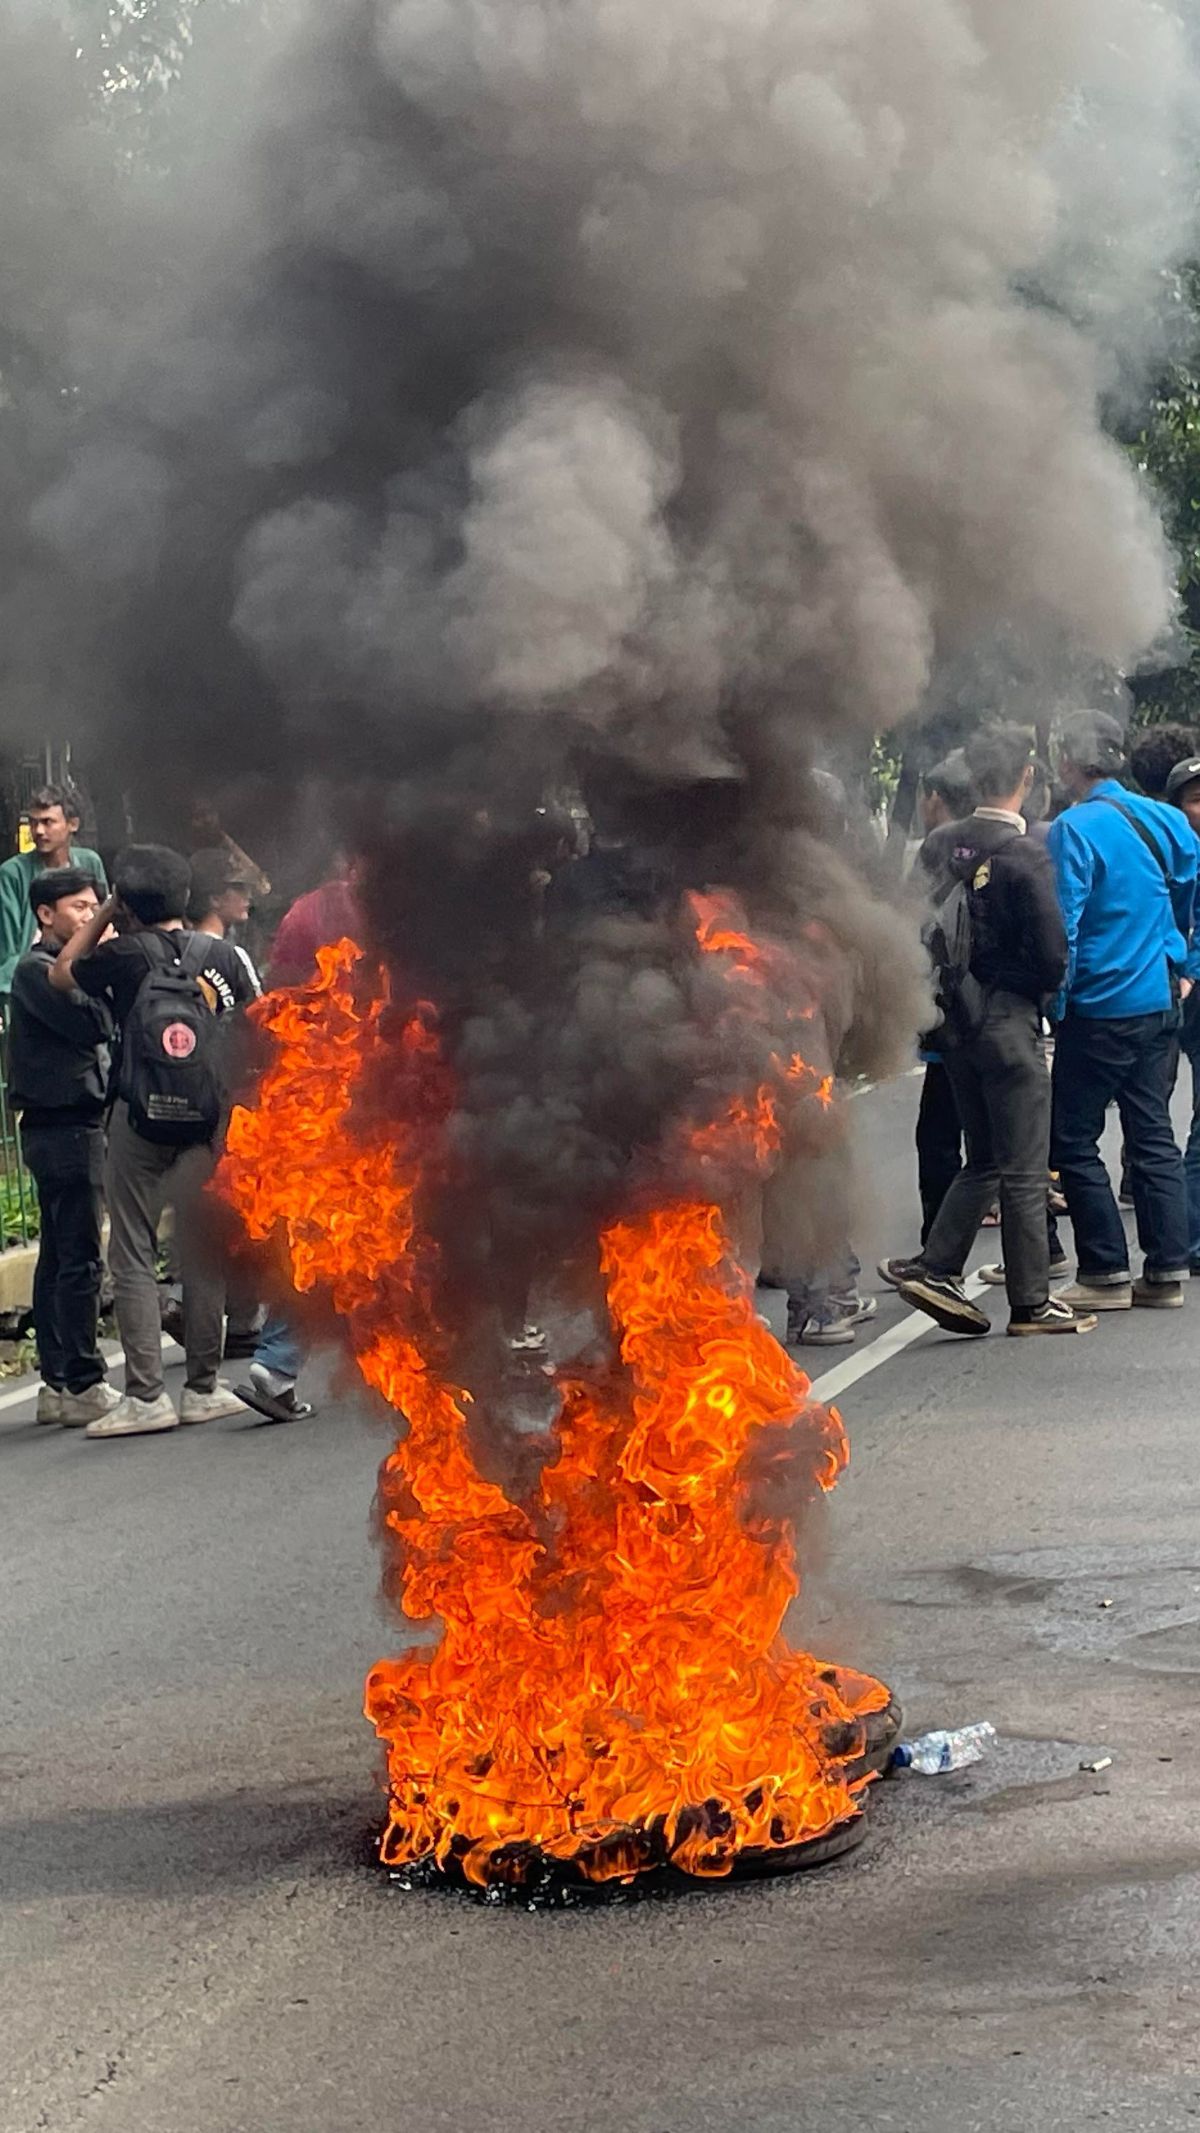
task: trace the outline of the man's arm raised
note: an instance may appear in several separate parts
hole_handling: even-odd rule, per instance
[[[74,974],[77,963],[93,952],[112,923],[114,915],[119,907],[119,899],[111,893],[87,922],[61,949],[49,972],[50,985],[57,991],[69,993],[76,983]]]

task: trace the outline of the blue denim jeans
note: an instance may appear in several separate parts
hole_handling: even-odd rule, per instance
[[[294,1381],[298,1377],[304,1358],[303,1348],[290,1322],[279,1312],[271,1310],[259,1339],[254,1359],[255,1363]]]
[[[1148,1276],[1179,1275],[1189,1264],[1189,1210],[1183,1165],[1170,1117],[1170,1082],[1178,1035],[1178,1017],[1167,1013],[1120,1019],[1088,1018],[1069,1012],[1058,1031],[1054,1067],[1053,1152],[1072,1220],[1080,1278],[1115,1281],[1129,1277],[1128,1244],[1107,1171],[1098,1149],[1109,1103],[1116,1101],[1124,1131],[1135,1206],[1137,1231]]]

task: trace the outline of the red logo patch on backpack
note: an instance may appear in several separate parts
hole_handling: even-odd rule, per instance
[[[197,1037],[194,1030],[182,1022],[174,1022],[166,1025],[163,1029],[161,1039],[163,1050],[171,1059],[178,1060],[189,1058],[197,1048]]]

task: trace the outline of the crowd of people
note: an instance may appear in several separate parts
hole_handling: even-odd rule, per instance
[[[923,1042],[924,1080],[915,1134],[922,1229],[916,1255],[881,1261],[879,1273],[911,1305],[954,1334],[985,1335],[991,1322],[965,1285],[965,1268],[982,1224],[998,1220],[1004,1257],[982,1277],[1006,1288],[1013,1337],[1089,1333],[1103,1312],[1181,1307],[1185,1280],[1200,1267],[1200,744],[1185,728],[1152,728],[1127,757],[1121,726],[1105,713],[1073,714],[1059,731],[1053,785],[1023,727],[988,725],[924,779],[918,868],[939,1020]],[[116,860],[111,888],[98,853],[78,844],[79,807],[69,788],[45,786],[29,805],[30,848],[0,865],[0,985],[9,1089],[42,1219],[33,1306],[41,1379],[37,1418],[105,1438],[162,1432],[255,1409],[277,1422],[308,1412],[296,1393],[304,1353],[296,1330],[215,1239],[210,1184],[238,1074],[233,1031],[263,982],[238,933],[269,884],[231,839],[186,859],[163,846],[132,845]],[[831,1271],[789,1279],[788,1341],[819,1346],[849,1343],[878,1310],[849,1248]],[[353,879],[344,874],[294,903],[274,935],[270,981],[297,984],[313,973],[319,947],[358,926]],[[605,894],[613,858],[603,836],[551,885],[560,902]],[[126,1374],[123,1393],[111,1386],[98,1336],[106,1213],[108,1266]],[[1133,1273],[1126,1226],[1100,1146],[1114,1105],[1125,1137],[1120,1198],[1132,1207],[1142,1265]],[[1186,1152],[1173,1134],[1171,1102],[1182,1057],[1192,1065],[1193,1118]],[[170,1206],[182,1301],[162,1308],[162,1217]],[[177,1408],[163,1380],[163,1322],[184,1344],[186,1378]],[[225,1357],[248,1360],[247,1383],[232,1388],[218,1373]],[[1076,1277],[1064,1245],[1061,1219],[1070,1220]]]
[[[1177,728],[1154,729],[1127,758],[1121,726],[1104,713],[1068,717],[1058,735],[1056,766],[1061,809],[1047,827],[1045,805],[1029,805],[1039,778],[1029,734],[1014,725],[986,729],[926,781],[929,832],[918,856],[936,912],[928,933],[942,1019],[928,1042],[916,1141],[923,1224],[918,1255],[882,1261],[879,1274],[911,1304],[951,1332],[977,1337],[990,1331],[990,1318],[966,1292],[963,1273],[981,1224],[998,1203],[1003,1262],[983,1275],[1006,1286],[1011,1336],[1092,1332],[1102,1312],[1183,1307],[1185,1279],[1200,1271],[1200,997],[1200,759],[1194,735]],[[1134,1275],[1128,1234],[1101,1144],[1114,1105],[1124,1137],[1122,1198],[1131,1203],[1142,1268]],[[1171,1103],[1181,1059],[1193,1067],[1193,1121],[1185,1158],[1172,1128]],[[1054,1291],[1050,1281],[1071,1269],[1059,1228],[1060,1213],[1071,1220],[1076,1279]]]
[[[79,805],[69,788],[46,786],[28,808],[32,847],[0,865],[0,975],[10,1100],[19,1114],[23,1157],[37,1189],[41,1228],[32,1309],[41,1376],[36,1418],[103,1439],[163,1432],[256,1409],[277,1421],[309,1412],[296,1395],[302,1348],[290,1324],[261,1305],[246,1271],[223,1250],[206,1190],[216,1165],[237,1075],[234,1031],[240,1010],[261,993],[263,983],[245,946],[231,936],[269,885],[232,840],[187,858],[163,846],[131,845],[116,861],[111,889],[99,854],[77,844]],[[312,974],[318,948],[354,922],[352,887],[341,879],[297,901],[275,934],[272,975],[295,983]],[[108,1222],[107,1260],[125,1369],[123,1393],[110,1384],[99,1337],[105,1214]],[[166,1389],[163,1365],[163,1326],[178,1332],[185,1350],[185,1380],[178,1409]],[[170,1244],[183,1289],[181,1305],[165,1307],[160,1271],[164,1211],[174,1215]],[[236,1355],[249,1360],[248,1384],[235,1390],[218,1374],[222,1360]]]

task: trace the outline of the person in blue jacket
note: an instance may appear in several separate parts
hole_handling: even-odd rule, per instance
[[[1053,1166],[1058,1170],[1074,1230],[1078,1279],[1066,1300],[1093,1310],[1181,1307],[1189,1261],[1189,1226],[1183,1159],[1171,1126],[1170,1089],[1200,894],[1200,844],[1180,810],[1126,790],[1123,730],[1110,714],[1077,712],[1065,722],[1059,737],[1059,778],[1076,803],[1052,826],[1049,841],[1068,938],[1069,968],[1060,1000],[1053,1080]],[[1118,1106],[1128,1154],[1144,1274],[1133,1282],[1126,1234],[1100,1147],[1108,1105]]]

